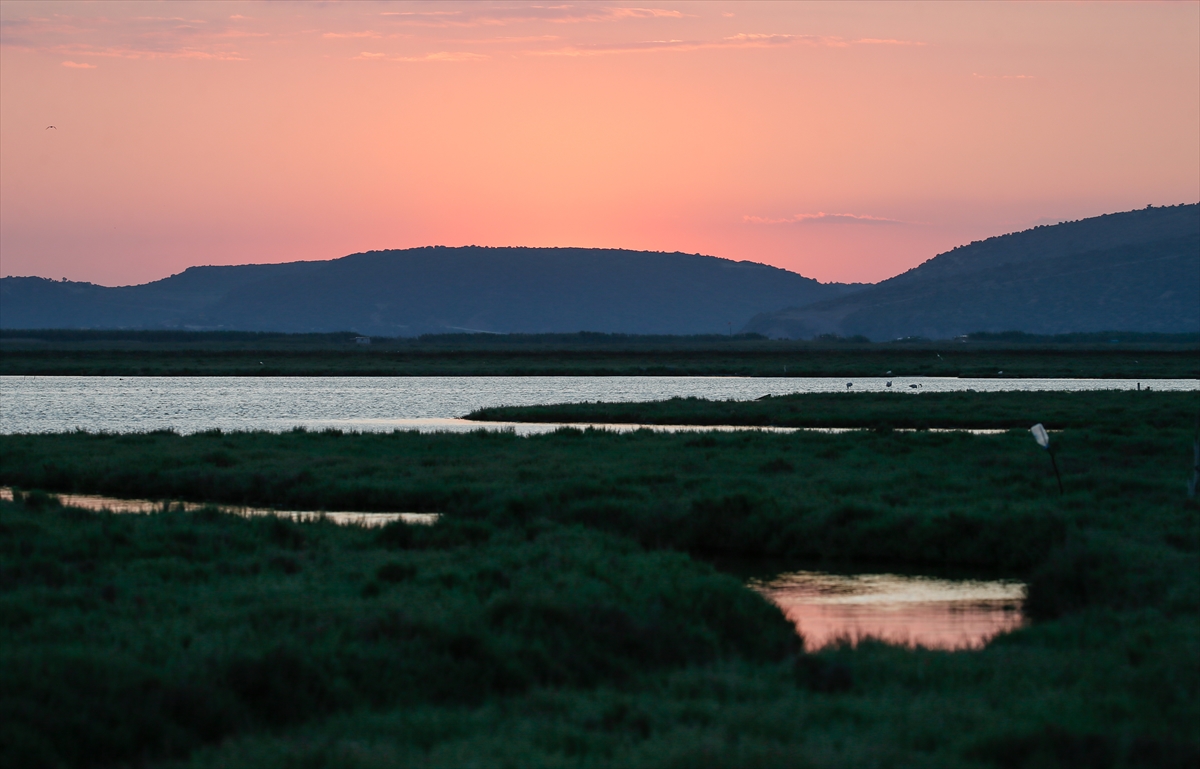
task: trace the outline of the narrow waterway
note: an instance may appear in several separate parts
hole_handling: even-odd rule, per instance
[[[298,521],[311,521],[323,518],[337,524],[376,527],[397,521],[420,525],[434,524],[440,515],[435,513],[393,512],[385,513],[302,511],[223,505],[208,505],[199,503],[117,498],[97,495],[58,494],[53,496],[64,506],[95,511],[106,511],[114,513],[151,514],[170,510],[193,511],[209,507],[216,507],[226,512],[248,517],[273,515]],[[0,487],[0,500],[12,501],[14,496],[12,487]]]

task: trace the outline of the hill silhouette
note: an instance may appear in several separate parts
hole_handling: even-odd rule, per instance
[[[458,331],[535,333],[591,331],[639,334],[729,333],[764,311],[836,297],[858,286],[825,284],[779,268],[692,254],[580,248],[501,248],[436,246],[403,250],[371,251],[328,261],[260,265],[194,267],[165,279],[140,286],[114,287],[32,278],[0,279],[0,328],[183,328],[297,332],[352,331],[383,336],[407,336]]]
[[[940,255],[902,274],[849,295],[759,315],[740,330],[776,338],[807,338],[827,334],[883,340],[908,337],[948,338],[974,332],[1020,331],[1039,335],[1117,330],[1142,332],[1183,333],[1200,331],[1200,204],[1145,209],[1045,226],[975,242]]]
[[[1200,203],[1112,214],[1013,233],[958,247],[898,276],[874,285],[825,284],[776,267],[692,254],[573,248],[430,247],[360,253],[333,260],[264,265],[194,267],[168,278],[139,286],[111,287],[38,278],[0,279],[0,329],[196,329],[295,332],[352,331],[384,337],[448,332],[682,334],[757,333],[774,338],[809,338],[827,334],[883,340],[908,337],[947,338],[969,333],[1017,331],[1040,335],[1106,331],[1165,333],[1200,333]]]

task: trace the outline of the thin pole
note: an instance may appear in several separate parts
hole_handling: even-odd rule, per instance
[[[1060,491],[1060,495],[1063,495],[1064,492],[1060,474],[1057,466],[1053,451],[1052,450],[1048,452],[1052,461],[1052,465],[1056,475],[1056,477]]]
[[[1194,498],[1200,485],[1200,415],[1198,415],[1196,421],[1196,427],[1193,446],[1193,475],[1188,485],[1188,494],[1189,498]]]

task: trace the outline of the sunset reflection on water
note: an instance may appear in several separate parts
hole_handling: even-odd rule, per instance
[[[1025,595],[1025,584],[1014,581],[953,580],[890,574],[841,575],[810,571],[799,571],[779,575],[769,580],[751,582],[751,587],[776,604],[796,627],[810,652],[843,639],[853,644],[870,637],[896,644],[946,650],[979,648],[996,635],[1019,628],[1024,624],[1021,608]]]
[[[396,521],[420,525],[431,525],[437,521],[439,513],[392,512],[388,513],[357,512],[298,511],[187,502],[119,498],[96,495],[68,494],[53,494],[63,506],[100,512],[146,514],[163,512],[167,510],[182,511],[195,511],[208,507],[216,507],[225,512],[247,517],[272,516],[287,518],[296,521],[313,521],[323,519],[341,525],[356,525],[368,527],[383,526]],[[13,491],[11,487],[0,487],[0,500],[13,501]]]

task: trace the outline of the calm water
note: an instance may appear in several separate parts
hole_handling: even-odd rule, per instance
[[[437,521],[439,514],[433,513],[392,512],[386,513],[299,511],[220,505],[221,510],[248,517],[271,515],[288,518],[297,521],[306,521],[324,518],[340,525],[357,525],[369,527],[378,527],[397,521],[421,525],[430,525]],[[97,511],[143,514],[159,513],[167,509],[189,511],[202,509],[205,505],[187,502],[166,502],[157,500],[116,498],[98,495],[58,494],[57,499],[65,506]],[[11,487],[0,487],[0,500],[13,501],[13,491]]]
[[[888,574],[864,574],[842,575],[811,571],[786,573],[764,582],[751,582],[751,586],[777,605],[794,625],[810,651],[844,639],[852,643],[870,637],[901,645],[941,649],[978,649],[995,635],[1021,627],[1025,623],[1021,610],[1025,595],[1025,585],[1015,581],[951,580],[920,576]]]
[[[1059,379],[856,378],[647,377],[335,377],[257,378],[225,377],[28,377],[0,376],[0,433],[51,432],[77,429],[117,432],[171,429],[185,434],[209,429],[282,431],[296,427],[380,431],[404,429],[451,431],[504,427],[463,421],[460,417],[480,407],[601,401],[620,402],[660,400],[678,396],[741,400],[800,392],[887,391],[898,393],[950,391],[1076,390],[1135,389],[1138,383],[1131,380]],[[1158,390],[1200,390],[1196,380],[1144,380],[1140,385]],[[519,425],[518,432],[533,433],[555,429],[553,425]]]

